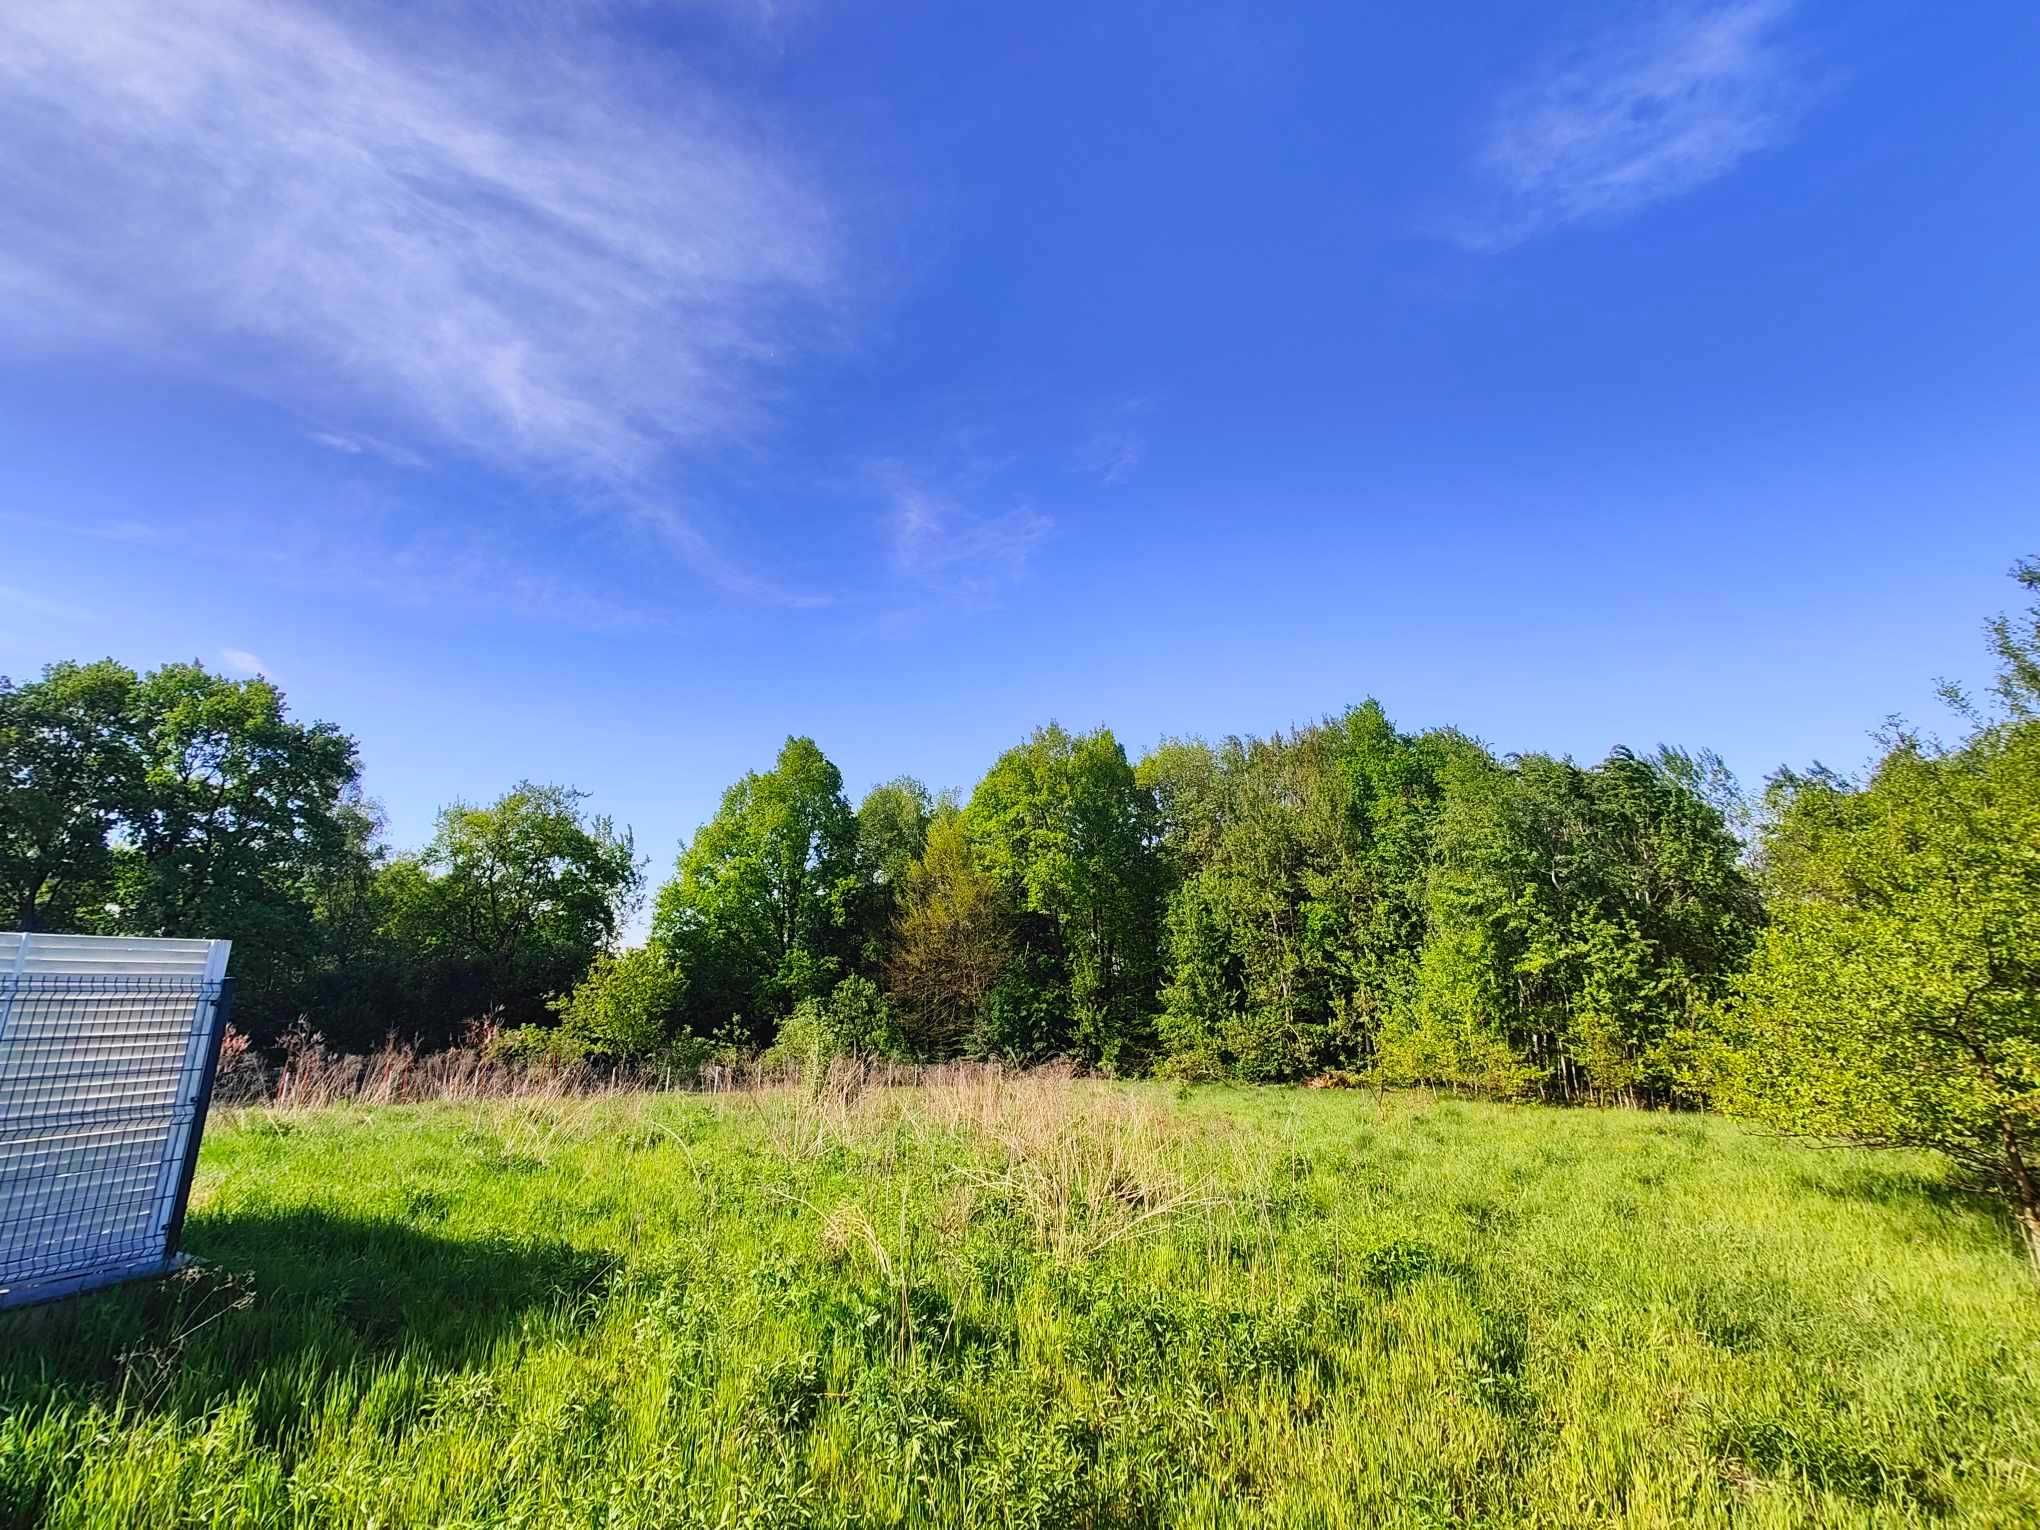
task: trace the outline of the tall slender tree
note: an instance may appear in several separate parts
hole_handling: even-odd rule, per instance
[[[697,833],[681,853],[674,875],[658,893],[651,932],[685,978],[689,1022],[705,1034],[735,1020],[761,1042],[799,999],[824,995],[855,962],[855,916],[860,886],[856,817],[845,798],[840,773],[810,738],[788,738],[770,772],[748,774],[728,789],[714,818]]]
[[[923,852],[907,872],[900,917],[884,973],[909,1050],[924,1058],[944,1058],[965,1050],[997,1051],[996,1040],[987,1035],[985,1005],[1013,957],[1015,911],[1003,885],[976,863],[961,810],[949,804],[935,812],[928,829]]]
[[[1005,1047],[1017,1052],[1069,1049],[1101,1063],[1131,1063],[1147,1051],[1159,969],[1159,936],[1164,891],[1153,798],[1140,784],[1123,749],[1108,729],[1077,736],[1052,723],[1000,757],[976,789],[967,808],[967,831],[981,866],[1004,884],[1021,915],[1016,934],[1019,960],[1011,967],[1002,1010]]]

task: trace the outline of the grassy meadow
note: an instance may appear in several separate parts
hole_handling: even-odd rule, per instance
[[[0,1319],[0,1524],[499,1526],[2040,1524],[2040,1291],[1996,1212],[1953,1189],[1933,1162],[1781,1144],[1704,1116],[1481,1105],[1425,1095],[1127,1085],[957,1070],[921,1087],[232,1112],[210,1128],[186,1239],[199,1271]]]

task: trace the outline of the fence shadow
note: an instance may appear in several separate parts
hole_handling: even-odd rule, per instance
[[[195,1416],[242,1392],[308,1406],[323,1379],[348,1368],[403,1357],[439,1371],[483,1363],[497,1343],[522,1331],[534,1320],[573,1321],[604,1283],[611,1261],[559,1242],[450,1236],[403,1223],[305,1209],[194,1215],[184,1241],[199,1263],[177,1275],[0,1315],[0,1409],[28,1406],[59,1396]]]

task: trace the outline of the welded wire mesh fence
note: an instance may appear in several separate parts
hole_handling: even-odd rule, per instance
[[[0,973],[0,1306],[14,1305],[167,1268],[176,1252],[208,1098],[231,997],[231,981],[157,973]]]

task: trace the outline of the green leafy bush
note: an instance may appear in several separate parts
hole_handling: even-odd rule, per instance
[[[501,1029],[489,1034],[481,1049],[486,1060],[534,1064],[557,1059],[560,1033],[556,1028],[531,1025]]]
[[[868,978],[854,974],[838,983],[827,1000],[803,999],[781,1025],[777,1038],[761,1059],[767,1066],[795,1067],[805,1071],[820,1069],[836,1057],[903,1058],[908,1054],[905,1041],[878,986]]]
[[[634,1063],[650,1062],[667,1047],[668,1036],[685,984],[658,947],[649,946],[614,955],[599,956],[585,978],[569,993],[551,1001],[559,1023],[552,1048],[557,1056]]]

